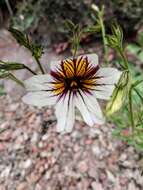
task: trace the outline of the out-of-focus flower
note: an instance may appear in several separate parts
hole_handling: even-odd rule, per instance
[[[29,93],[22,98],[25,103],[37,106],[42,106],[55,105],[55,111],[58,122],[57,125],[57,132],[71,132],[74,124],[75,116],[75,107],[80,111],[82,116],[84,120],[89,126],[93,126],[95,124],[104,124],[104,118],[101,109],[97,101],[98,98],[108,100],[112,94],[115,84],[117,83],[120,76],[120,72],[116,69],[112,68],[100,68],[98,64],[98,56],[95,54],[88,54],[74,58],[70,58],[60,61],[56,61],[51,63],[51,70],[50,74],[47,74],[34,76],[29,79],[25,81],[25,85]]]
[[[96,4],[92,4],[91,7],[94,11],[99,12],[99,8]]]

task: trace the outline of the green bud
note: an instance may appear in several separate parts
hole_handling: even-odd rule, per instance
[[[0,64],[0,70],[10,71],[11,70],[16,70],[25,69],[25,66],[23,64],[15,63],[8,63],[4,64]]]
[[[107,37],[107,45],[108,45],[113,48],[118,49],[116,48],[122,49],[123,45],[123,32],[121,27],[116,23],[114,24],[113,24],[111,28],[112,32],[112,35],[107,35],[106,39]]]
[[[130,85],[130,78],[129,71],[123,71],[123,73],[122,73],[117,85],[116,86],[114,90],[111,98],[106,107],[106,112],[107,116],[112,115],[112,114],[120,109],[124,103],[128,93]]]
[[[43,53],[43,47],[40,45],[36,44],[32,44],[31,47],[32,55],[38,59],[41,58],[41,57]]]
[[[118,46],[118,41],[116,37],[112,35],[107,35],[106,37],[107,45],[113,48],[117,48]]]
[[[41,58],[41,57],[43,53],[43,47],[41,45],[35,44],[29,41],[29,40],[28,36],[23,33],[20,31],[16,29],[12,28],[9,29],[9,30],[13,36],[17,41],[18,43],[28,49],[32,54],[32,55],[38,59]]]
[[[98,24],[94,25],[89,27],[87,27],[83,29],[83,33],[87,33],[90,34],[100,32],[101,28],[102,27]]]
[[[23,47],[29,48],[29,41],[27,36],[17,29],[13,28],[10,28],[9,30],[13,36],[19,44],[25,46]]]
[[[75,29],[75,25],[71,20],[67,19],[65,22],[65,26],[67,27],[69,31],[74,31]]]
[[[98,6],[96,4],[92,4],[91,7],[95,12],[99,12],[100,11]]]
[[[0,79],[3,79],[8,77],[9,76],[9,72],[8,72],[4,70],[0,70]]]

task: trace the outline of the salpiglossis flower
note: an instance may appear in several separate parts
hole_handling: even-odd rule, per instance
[[[98,97],[100,99],[108,100],[112,94],[115,84],[117,83],[120,76],[120,72],[114,68],[100,68],[98,64],[98,56],[95,54],[88,54],[74,58],[70,58],[60,61],[56,61],[51,63],[51,69],[50,74],[38,75],[34,76],[29,79],[25,81],[25,86],[29,92],[22,98],[25,103],[37,106],[42,106],[55,105],[55,111],[58,122],[57,123],[57,132],[71,132],[73,128],[75,117],[75,107],[79,110],[84,120],[89,126],[93,126],[95,124],[103,124],[105,119],[104,118],[100,107],[97,101]]]

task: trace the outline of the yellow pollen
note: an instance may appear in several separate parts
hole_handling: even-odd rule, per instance
[[[70,85],[72,87],[78,86],[76,85],[78,84],[74,81],[72,81]]]

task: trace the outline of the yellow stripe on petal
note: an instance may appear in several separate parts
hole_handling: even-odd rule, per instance
[[[56,95],[63,94],[65,88],[64,87],[60,87],[62,88],[53,89],[53,93]]]
[[[65,73],[68,78],[75,76],[74,75],[74,62],[72,60],[68,59],[67,59],[63,61],[63,68]]]
[[[57,95],[63,93],[63,92],[65,88],[64,83],[62,82],[60,83],[54,83],[53,86],[53,91],[55,95]]]
[[[88,65],[87,61],[85,57],[78,57],[76,63],[76,75],[79,76],[83,76],[85,73]]]

